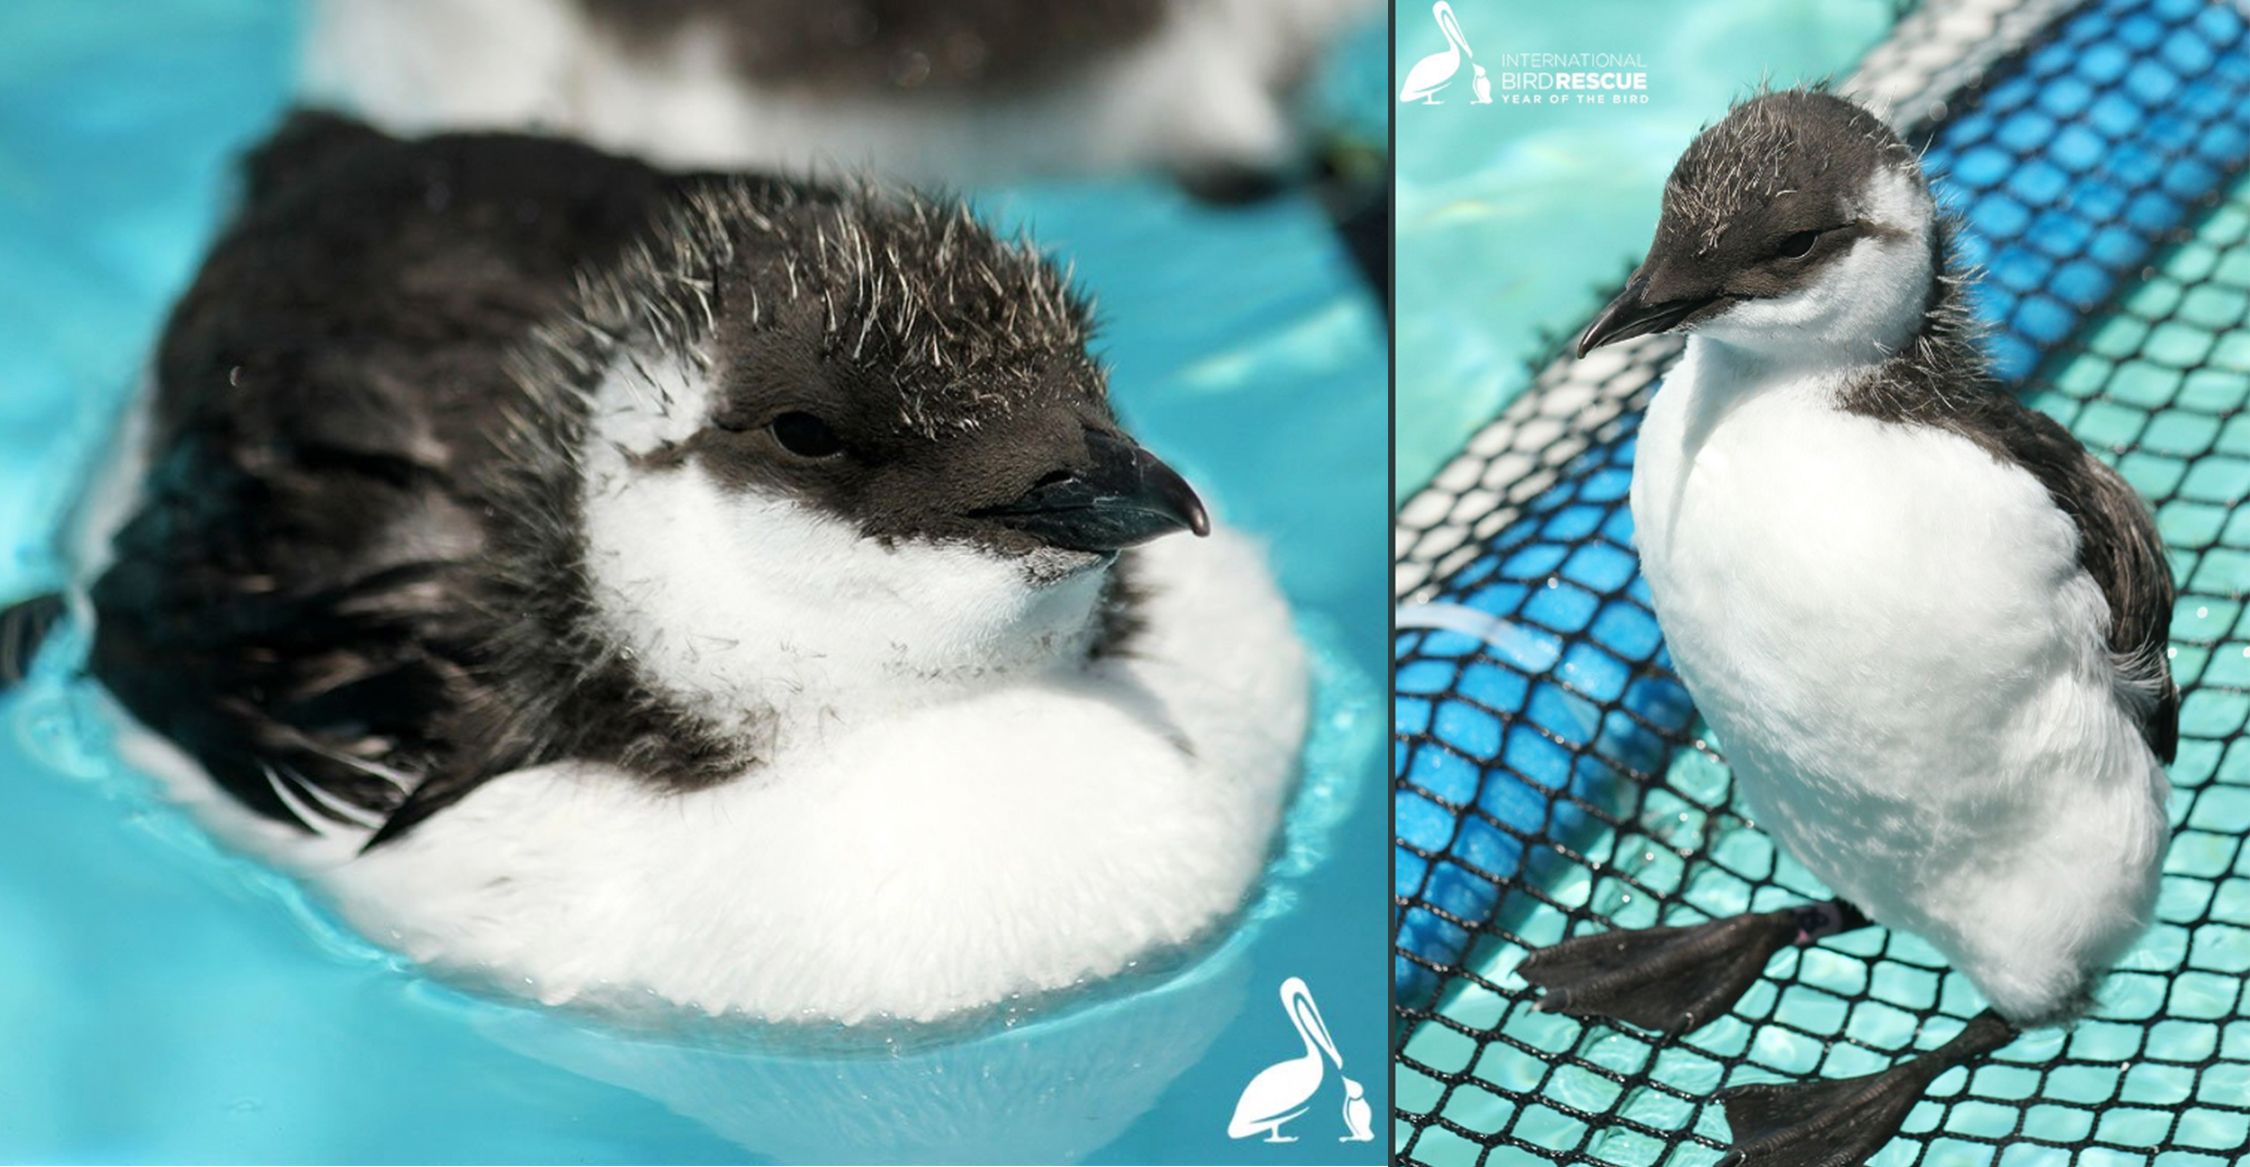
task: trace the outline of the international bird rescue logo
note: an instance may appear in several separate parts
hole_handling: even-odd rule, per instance
[[[1255,1075],[1241,1092],[1226,1132],[1232,1140],[1262,1136],[1267,1143],[1298,1142],[1298,1135],[1281,1133],[1284,1125],[1312,1113],[1317,1106],[1340,1116],[1343,1131],[1338,1142],[1358,1143],[1374,1141],[1372,1109],[1363,1084],[1343,1074],[1343,1060],[1304,979],[1290,976],[1279,986],[1282,1006],[1304,1047],[1301,1055],[1274,1063]]]
[[[1468,69],[1470,105],[1647,105],[1648,74],[1640,54],[1605,52],[1505,52],[1492,59],[1493,69],[1478,61],[1449,0],[1435,0],[1431,15],[1446,46],[1421,58],[1405,73],[1397,101],[1403,104],[1438,105],[1461,92],[1452,88]]]

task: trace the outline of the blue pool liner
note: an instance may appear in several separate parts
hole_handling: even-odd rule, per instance
[[[1659,774],[1695,716],[1666,659],[1635,556],[1627,501],[1637,416],[1623,419],[1430,596],[1439,618],[1404,607],[1394,641],[1395,995],[1400,1009],[1427,1009],[1445,971],[1460,966],[1475,928],[1497,921],[1508,886],[1540,886],[1539,856],[1575,850],[1600,823],[1620,780]],[[2027,52],[2001,66],[1974,107],[1935,130],[1924,159],[1943,204],[1962,217],[1964,256],[1987,272],[1974,300],[2000,380],[2020,392],[2038,367],[2250,161],[2250,28],[2235,9],[2198,0],[2098,0],[2064,18]]]

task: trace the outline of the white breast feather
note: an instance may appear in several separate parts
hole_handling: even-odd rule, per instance
[[[1966,439],[1931,428],[1883,423],[1834,408],[1835,382],[1817,377],[1747,388],[1725,348],[1697,337],[1652,404],[1640,435],[1632,497],[1638,547],[1671,655],[1734,768],[1760,824],[1828,885],[1884,922],[1932,941],[2011,1019],[2040,1019],[2064,1008],[2147,924],[2166,833],[2166,778],[2118,695],[2106,600],[2076,559],[2077,532],[2028,471],[2004,465]]]
[[[316,873],[360,927],[433,964],[495,971],[551,1003],[623,988],[709,1009],[774,1018],[809,1016],[855,1021],[886,1013],[918,1020],[1113,973],[1161,948],[1199,937],[1242,903],[1261,869],[1289,786],[1304,725],[1304,669],[1282,605],[1246,542],[1230,533],[1205,542],[1167,541],[1146,551],[1153,600],[1142,659],[1103,665],[1078,676],[1025,682],[865,724],[836,726],[816,747],[786,752],[754,779],[690,795],[655,796],[598,766],[555,766],[498,779],[395,845]]]

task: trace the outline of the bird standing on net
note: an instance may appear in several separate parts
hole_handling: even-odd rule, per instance
[[[1687,331],[1687,351],[1655,397],[1640,431],[1631,497],[1637,544],[1661,629],[1680,675],[1724,747],[1760,825],[1840,897],[1834,902],[1719,921],[1574,938],[1531,955],[1520,969],[1548,1010],[1680,1033],[1722,1016],[1778,950],[1876,922],[1931,941],[1992,1005],[1945,1045],[1866,1078],[1733,1088],[1723,1097],[1739,1164],[1858,1164],[1883,1147],[1937,1075],[1997,1051],[2023,1029],[2071,1021],[2091,1005],[2093,984],[2150,923],[2167,836],[2165,764],[2175,755],[2179,704],[2165,649],[2174,589],[2151,514],[2126,483],[2056,424],[1994,384],[1965,300],[1968,276],[1913,151],[1874,114],[1824,92],[1782,91],[1746,100],[1689,146],[1667,183],[1655,243],[1626,288],[1579,338],[1578,351],[1658,331]]]

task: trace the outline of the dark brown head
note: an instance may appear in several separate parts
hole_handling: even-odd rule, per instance
[[[1087,351],[1093,331],[1089,307],[1055,268],[1027,244],[996,238],[963,208],[904,195],[731,186],[696,202],[682,254],[638,265],[621,299],[640,302],[656,351],[639,351],[619,375],[633,381],[667,356],[692,358],[694,384],[676,387],[660,407],[662,439],[636,456],[647,469],[692,465],[725,492],[793,500],[848,524],[858,535],[882,542],[954,542],[1013,557],[1044,549],[1103,555],[1176,530],[1208,531],[1203,505],[1182,478],[1127,436],[1107,400],[1105,372]]]
[[[1899,345],[1926,301],[1937,244],[1934,204],[1913,152],[1878,117],[1849,100],[1818,91],[1792,90],[1763,94],[1738,105],[1689,145],[1667,182],[1655,241],[1625,289],[1578,339],[1580,356],[1601,345],[1654,332],[1684,329],[1755,348],[1817,350]]]
[[[1121,550],[1175,531],[1209,532],[1205,508],[1181,477],[1131,439],[1110,408],[1102,369],[1089,354],[1091,312],[1063,275],[1027,244],[997,238],[960,206],[884,191],[728,181],[699,193],[645,251],[587,283],[576,319],[546,332],[525,382],[575,384],[591,405],[573,455],[594,602],[645,666],[674,692],[720,694],[722,703],[774,700],[753,688],[787,675],[801,691],[836,693],[893,676],[968,675],[1084,650],[1097,625],[1111,564]]]

